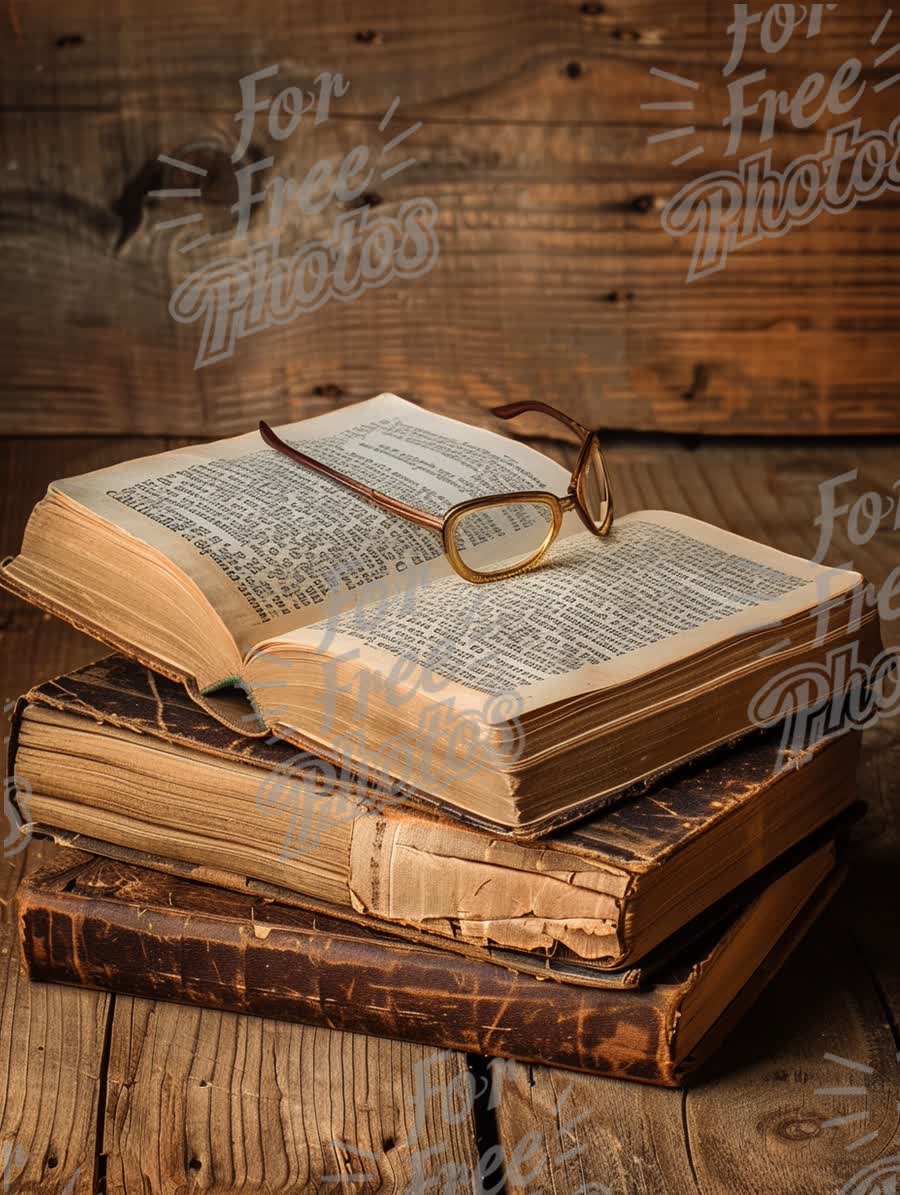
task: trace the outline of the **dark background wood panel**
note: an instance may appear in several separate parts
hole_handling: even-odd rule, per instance
[[[452,408],[477,421],[493,403],[528,397],[558,400],[591,423],[612,428],[717,433],[838,434],[900,431],[896,380],[898,206],[894,195],[733,254],[723,274],[685,285],[692,246],[660,228],[661,207],[695,172],[696,162],[674,169],[672,143],[646,144],[647,134],[683,119],[683,113],[641,112],[641,103],[673,98],[676,88],[648,74],[654,64],[696,78],[703,171],[725,166],[723,65],[731,6],[695,0],[675,6],[623,0],[599,6],[502,0],[495,4],[330,3],[257,5],[176,2],[12,0],[0,48],[0,240],[11,284],[0,297],[0,351],[6,370],[0,429],[13,433],[224,435],[247,430],[257,418],[292,419],[389,389],[436,408]],[[304,123],[288,142],[273,143],[261,117],[251,153],[276,157],[274,171],[299,180],[319,157],[338,158],[357,142],[379,149],[378,120],[396,94],[402,101],[391,130],[425,122],[408,144],[416,166],[371,188],[384,214],[412,195],[426,194],[438,204],[441,257],[432,273],[322,310],[240,342],[234,359],[194,371],[198,327],[176,325],[166,310],[173,288],[191,269],[241,246],[232,235],[234,117],[240,77],[273,62],[281,66],[277,86],[309,86],[319,70],[341,71],[352,85],[325,126]],[[794,90],[813,68],[829,72],[852,53],[871,63],[869,39],[885,10],[867,0],[830,14],[820,39],[796,37],[774,62],[750,46],[747,68],[769,65],[772,85]],[[202,142],[219,166],[216,182],[200,203],[149,200],[148,189],[192,182],[158,170],[159,152],[190,157]],[[773,145],[776,165],[818,149],[836,117],[826,115],[804,133],[781,121]],[[876,95],[872,85],[894,68],[869,71],[860,113],[866,127],[886,127],[896,112],[900,85]],[[159,220],[197,210],[218,238],[190,256],[177,251],[196,231],[156,232]],[[291,216],[280,230],[285,255],[325,231],[336,211],[319,218]],[[258,214],[251,235],[262,237],[266,216]]]
[[[261,10],[240,0],[198,0],[190,6],[167,0],[146,5],[137,0],[13,0],[8,12],[19,14],[1,94],[8,104],[36,106],[72,102],[114,105],[123,99],[153,100],[164,84],[170,103],[208,108],[220,102],[231,111],[236,78],[274,60],[308,78],[321,69],[340,70],[353,79],[354,105],[377,96],[382,109],[398,91],[408,104],[449,103],[467,115],[498,86],[519,87],[523,75],[553,79],[552,92],[520,89],[513,111],[490,116],[551,120],[609,118],[591,102],[604,83],[587,70],[573,76],[564,69],[569,63],[615,65],[623,62],[672,67],[678,62],[694,68],[693,78],[718,76],[731,47],[726,31],[734,8],[721,0],[679,0],[678,5],[663,5],[657,0],[609,0],[594,15],[578,0],[501,0],[489,6],[478,0],[418,4],[411,0],[312,0],[303,5],[277,0]],[[778,56],[779,64],[803,68],[834,65],[853,54],[869,65],[876,56],[868,41],[887,10],[880,0],[862,0],[829,13],[822,37],[808,40],[798,35]],[[750,42],[744,60],[750,65],[771,64],[771,58]],[[546,101],[558,101],[549,114]]]

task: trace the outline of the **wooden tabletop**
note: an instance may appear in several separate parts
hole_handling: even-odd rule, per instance
[[[13,933],[15,889],[21,872],[48,857],[43,843],[3,861],[3,982],[0,1009],[0,1068],[6,1071],[0,1123],[3,1192],[153,1195],[207,1191],[220,1195],[315,1191],[485,1191],[663,1195],[802,1195],[837,1192],[871,1165],[887,1185],[900,1156],[900,988],[897,807],[900,800],[900,720],[895,715],[867,731],[859,788],[871,811],[857,833],[850,879],[835,903],[722,1051],[716,1076],[682,1093],[512,1063],[493,1063],[398,1042],[138,999],[29,983],[20,976]],[[900,455],[897,443],[734,444],[639,439],[609,446],[619,510],[663,507],[693,514],[795,553],[813,555],[819,541],[820,485],[855,468],[858,474],[835,488],[838,506],[871,494],[897,499]],[[169,447],[164,439],[9,440],[0,445],[10,495],[1,517],[3,554],[16,551],[27,514],[50,480]],[[0,599],[4,703],[34,683],[105,654],[94,642],[4,594]],[[881,586],[900,562],[900,537],[891,514],[869,541],[865,506],[837,519],[828,563],[850,564]],[[900,582],[883,596],[885,642],[900,642]],[[862,1177],[848,1192],[894,1190]]]

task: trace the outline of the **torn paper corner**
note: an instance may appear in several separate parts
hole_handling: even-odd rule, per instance
[[[581,958],[596,959],[617,953],[620,904],[617,893],[598,891],[595,885],[578,882],[585,876],[568,868],[553,872],[528,870],[528,861],[541,855],[546,865],[547,851],[509,843],[510,850],[498,852],[489,840],[476,835],[448,833],[445,827],[430,822],[369,816],[354,823],[350,855],[349,893],[354,911],[478,944],[545,953],[566,946]],[[450,842],[469,857],[449,854]]]

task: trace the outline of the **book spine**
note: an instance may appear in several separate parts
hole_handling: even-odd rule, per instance
[[[672,988],[622,993],[534,979],[498,966],[405,943],[337,935],[136,905],[90,896],[31,891],[26,884],[19,892],[20,947],[29,978],[271,1017],[339,1030],[403,1039],[425,1045],[509,1058],[667,1086],[678,1085],[665,1031],[674,1016]]]

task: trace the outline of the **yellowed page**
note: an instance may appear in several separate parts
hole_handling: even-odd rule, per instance
[[[353,825],[349,865],[349,885],[352,904],[357,911],[484,945],[490,943],[518,950],[554,950],[558,944],[568,947],[581,957],[597,959],[616,952],[621,903],[631,876],[566,852],[502,841],[487,835],[449,833],[445,823],[413,818],[383,818],[372,812],[358,817]]]
[[[360,600],[381,587],[449,573],[439,535],[382,511],[343,487],[266,447],[255,432],[209,445],[199,445],[130,462],[53,484],[50,489],[60,502],[73,502],[158,551],[196,585],[225,623],[243,655],[262,637],[277,636]],[[569,474],[552,460],[516,441],[430,413],[389,393],[335,412],[279,428],[283,438],[368,485],[439,515],[461,500],[499,491],[546,489],[563,494]]]
[[[584,531],[555,546],[545,565],[517,578],[475,587],[456,576],[437,578],[406,601],[386,604],[376,620],[366,611],[345,613],[328,622],[312,624],[268,646],[278,654],[290,654],[292,646],[314,655],[342,656],[389,681],[397,705],[409,693],[436,691],[438,700],[450,698],[483,711],[497,710],[487,723],[501,725],[509,714],[501,696],[515,693],[518,714],[578,695],[612,689],[762,628],[809,611],[861,584],[859,573],[828,569],[680,514],[644,510],[618,520],[609,538],[600,540]],[[398,656],[416,667],[397,668]],[[496,694],[497,701],[485,704],[483,694]],[[809,639],[815,638],[816,626],[811,621]],[[435,678],[442,678],[447,685],[437,689]]]

